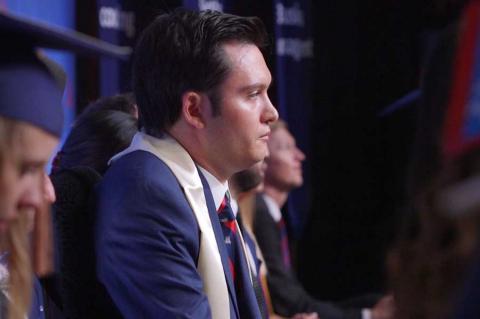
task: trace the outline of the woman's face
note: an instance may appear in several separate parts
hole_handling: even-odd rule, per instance
[[[14,219],[21,213],[26,213],[33,216],[38,209],[46,202],[51,203],[54,199],[51,193],[51,183],[44,170],[46,164],[47,164],[54,149],[58,143],[58,138],[41,129],[29,124],[18,122],[14,126],[10,142],[5,144],[9,146],[3,151],[3,160],[0,166],[0,235],[5,232],[8,227],[9,222]]]

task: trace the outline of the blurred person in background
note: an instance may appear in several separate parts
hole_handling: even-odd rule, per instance
[[[56,306],[66,318],[113,318],[119,314],[102,312],[103,307],[99,306],[104,297],[103,288],[95,279],[95,262],[93,238],[94,205],[93,188],[101,179],[112,156],[128,147],[137,130],[137,108],[131,93],[102,98],[88,105],[74,122],[71,130],[63,146],[54,159],[51,177],[57,196],[57,200],[54,205],[54,225],[58,258],[57,273],[54,281],[46,284],[47,292]]]
[[[256,164],[250,168],[235,174],[230,178],[229,183],[233,198],[235,198],[238,209],[233,209],[237,211],[237,219],[243,232],[246,241],[251,252],[252,257],[252,268],[256,269],[255,275],[260,285],[263,292],[266,305],[270,318],[275,319],[285,318],[274,313],[267,282],[267,271],[264,259],[253,232],[253,224],[255,217],[255,201],[256,195],[264,190],[264,178],[267,165],[265,161]],[[303,313],[301,314],[296,314],[291,318],[298,319],[318,319],[317,313]]]
[[[109,159],[114,155],[127,147],[136,132],[138,113],[134,98],[131,93],[125,93],[99,99],[89,104],[75,120],[69,133],[60,151],[57,153],[53,162],[52,175],[61,170],[70,169],[81,166],[90,167],[102,175],[107,168]]]
[[[317,300],[308,294],[296,278],[292,267],[287,230],[282,214],[281,209],[286,202],[290,191],[301,186],[303,182],[302,169],[302,163],[305,159],[305,155],[296,145],[295,139],[288,130],[286,123],[280,120],[271,125],[272,133],[268,142],[269,150],[269,156],[266,160],[267,166],[265,177],[263,193],[257,196],[253,229],[259,245],[265,259],[267,270],[267,280],[274,312],[286,317],[291,317],[298,313],[307,313],[316,312],[321,319],[351,318],[391,318],[393,309],[393,302],[390,296],[382,299],[371,309],[344,309],[332,303]]]

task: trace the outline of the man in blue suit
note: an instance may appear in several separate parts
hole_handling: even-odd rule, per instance
[[[114,157],[111,164],[97,190],[97,211],[95,237],[98,279],[105,288],[114,306],[124,318],[262,318],[252,285],[251,270],[246,262],[244,241],[235,220],[228,220],[232,238],[225,233],[225,219],[219,220],[218,210],[228,208],[229,194],[227,180],[232,174],[246,168],[263,159],[267,153],[267,143],[270,132],[269,124],[279,117],[266,92],[272,79],[261,51],[267,41],[263,25],[258,18],[246,18],[215,12],[194,12],[179,10],[157,17],[143,33],[136,48],[134,64],[134,90],[138,105],[141,131],[136,134],[129,148]],[[234,263],[229,248],[233,242],[237,243]]]

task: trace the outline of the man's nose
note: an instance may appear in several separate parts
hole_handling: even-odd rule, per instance
[[[267,99],[265,107],[263,114],[263,122],[268,123],[266,124],[272,123],[278,120],[279,116],[278,112],[271,102],[268,96],[267,95]]]

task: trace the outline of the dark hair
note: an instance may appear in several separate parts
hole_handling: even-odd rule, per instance
[[[107,97],[103,97],[89,104],[83,111],[80,115],[77,121],[80,121],[82,117],[89,116],[88,114],[94,113],[94,112],[110,110],[111,111],[120,111],[131,115],[135,117],[137,112],[136,103],[133,93],[129,92],[127,93],[119,94]]]
[[[238,190],[238,192],[246,192],[255,189],[263,180],[263,178],[256,167],[252,167],[236,173],[231,177],[230,182],[232,182]]]
[[[260,19],[256,17],[243,17],[212,11],[193,12],[182,9],[177,9],[171,13],[160,15],[144,30],[136,46],[133,67],[133,86],[139,109],[140,126],[149,134],[155,136],[160,136],[177,121],[180,115],[182,94],[188,90],[194,90],[207,93],[214,100],[219,98],[215,90],[226,77],[229,70],[228,62],[224,59],[222,45],[229,42],[236,41],[246,43],[251,43],[262,49],[266,47],[267,38],[264,26]],[[218,114],[219,110],[214,107],[214,114]]]
[[[137,131],[137,121],[133,114],[135,114],[135,104],[130,94],[124,94],[100,99],[89,105],[74,123],[70,133],[67,138],[60,152],[58,153],[53,165],[54,173],[58,170],[66,168],[72,168],[78,166],[88,166],[103,174],[107,167],[109,159],[114,155],[127,147],[130,143],[134,135]]]

